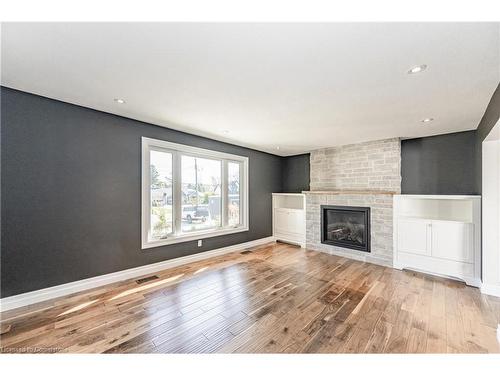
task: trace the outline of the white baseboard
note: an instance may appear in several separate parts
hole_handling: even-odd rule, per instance
[[[480,279],[474,278],[470,277],[472,278],[464,278],[463,280],[465,281],[466,285],[478,288],[480,289],[482,285],[482,283]]]
[[[458,281],[465,282],[466,285],[478,288],[481,288],[483,284],[482,284],[480,279],[478,279],[471,277],[462,277],[452,276],[444,274],[421,269],[415,267],[411,267],[405,266],[398,262],[394,262],[392,268],[400,270],[405,270],[418,272],[427,274],[443,278]]]
[[[500,285],[485,284],[483,283],[480,288],[481,289],[481,293],[498,297],[500,297]]]
[[[90,278],[25,293],[0,299],[0,311],[5,311],[25,306],[97,287],[157,272],[189,263],[245,249],[251,247],[266,244],[274,241],[274,237],[271,236],[218,249],[203,252],[147,265]]]

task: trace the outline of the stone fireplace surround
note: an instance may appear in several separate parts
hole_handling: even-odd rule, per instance
[[[392,267],[393,251],[393,195],[401,193],[401,175],[400,168],[401,162],[400,141],[397,137],[392,139],[382,140],[318,150],[311,152],[311,190],[302,192],[306,195],[306,248],[359,260]],[[371,207],[371,253],[321,243],[321,205]]]

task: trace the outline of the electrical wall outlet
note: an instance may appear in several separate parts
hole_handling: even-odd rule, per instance
[[[198,240],[198,247],[202,247],[202,240]]]

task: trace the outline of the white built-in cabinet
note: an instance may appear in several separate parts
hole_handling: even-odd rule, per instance
[[[409,195],[394,195],[394,267],[400,269],[410,269],[460,279],[470,285],[479,286],[481,277],[480,271],[481,247],[481,201],[480,196]]]
[[[273,193],[272,197],[273,201],[273,235],[276,240],[300,245],[301,247],[305,247],[306,239],[306,221],[305,198],[305,194],[293,193]]]

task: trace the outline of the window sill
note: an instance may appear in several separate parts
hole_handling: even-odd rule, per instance
[[[239,227],[235,228],[231,228],[198,232],[195,234],[186,234],[179,236],[169,238],[155,241],[145,242],[142,243],[142,250],[179,243],[193,241],[201,239],[215,237],[219,236],[226,235],[247,231],[250,229],[247,227]]]

